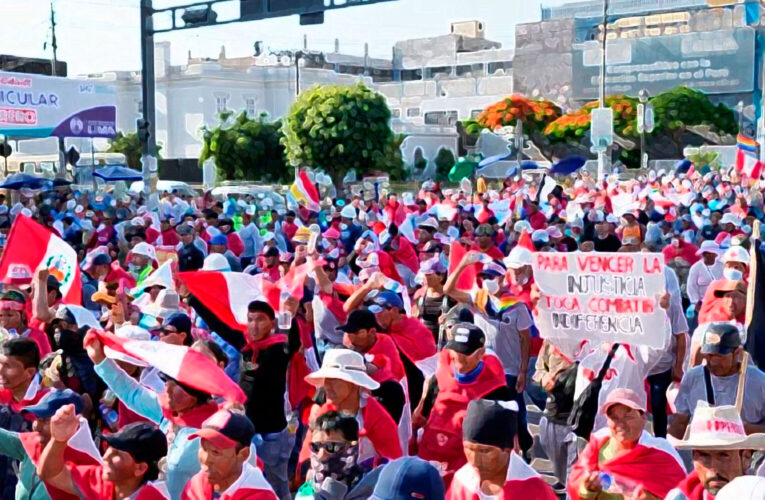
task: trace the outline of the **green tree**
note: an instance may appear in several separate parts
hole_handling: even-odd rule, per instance
[[[437,180],[446,180],[451,169],[455,165],[456,159],[452,151],[445,148],[440,148],[435,159]]]
[[[200,166],[209,158],[214,159],[219,178],[230,180],[264,181],[283,184],[288,183],[294,178],[294,171],[287,166],[281,141],[282,135],[282,125],[280,120],[270,122],[266,113],[261,113],[255,118],[250,118],[244,110],[235,116],[230,110],[219,114],[219,124],[213,128],[203,127],[203,144],[199,159]]]
[[[336,186],[340,186],[346,173],[353,168],[359,174],[376,171],[394,172],[401,167],[401,162],[392,157],[396,137],[390,126],[391,113],[384,96],[359,83],[355,86],[329,85],[318,85],[301,93],[293,104],[285,119],[283,144],[290,164],[297,166],[305,166],[323,169],[333,180]]]
[[[126,134],[118,130],[116,137],[109,140],[109,145],[108,152],[125,154],[127,166],[133,169],[141,170],[141,144],[136,132],[130,132]],[[159,161],[160,159],[161,145],[157,144],[157,155]]]

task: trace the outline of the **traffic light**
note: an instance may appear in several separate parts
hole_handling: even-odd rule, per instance
[[[150,122],[146,120],[142,119],[137,119],[137,134],[140,142],[144,144],[148,142],[151,135],[150,128]]]
[[[76,166],[80,158],[80,154],[74,146],[73,146],[71,147],[70,147],[66,154],[67,163],[73,166]]]

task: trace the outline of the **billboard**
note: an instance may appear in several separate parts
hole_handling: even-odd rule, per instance
[[[624,94],[636,96],[641,89],[645,89],[652,95],[683,85],[711,94],[750,92],[754,89],[755,31],[751,28],[746,27],[737,29],[640,38],[609,40],[607,45],[606,84],[608,94]],[[601,55],[601,45],[597,40],[573,45],[573,75],[572,90],[574,99],[596,99],[599,95]]]
[[[110,138],[116,136],[116,90],[113,86],[82,80],[18,73],[0,72],[0,134],[9,137],[95,137]]]

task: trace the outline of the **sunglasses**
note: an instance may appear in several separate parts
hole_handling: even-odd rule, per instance
[[[312,453],[319,453],[323,449],[332,454],[338,453],[348,448],[352,443],[342,442],[333,442],[312,442],[310,446]]]

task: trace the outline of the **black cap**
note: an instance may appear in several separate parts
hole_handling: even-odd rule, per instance
[[[58,390],[53,390],[49,392],[39,400],[37,404],[25,407],[20,411],[30,413],[39,418],[49,418],[53,416],[59,408],[69,404],[74,405],[76,414],[81,414],[84,404],[82,397],[77,393],[69,389],[62,389]]]
[[[264,256],[267,257],[276,257],[280,256],[278,248],[274,247],[270,247],[265,251]]]
[[[94,257],[91,263],[91,266],[104,265],[110,265],[111,263],[111,258],[108,254],[102,253],[100,253]]]
[[[248,308],[248,312],[262,312],[269,316],[272,320],[275,319],[275,312],[272,306],[268,302],[257,300],[249,303]]]
[[[731,353],[741,346],[741,340],[738,328],[733,324],[721,322],[709,324],[702,338],[701,354],[713,354],[726,355]]]
[[[125,426],[119,432],[112,434],[102,435],[102,437],[110,447],[130,454],[136,462],[143,463],[155,463],[167,455],[167,439],[161,430],[155,425],[145,422],[136,422]]]
[[[373,328],[379,331],[381,330],[375,319],[375,315],[367,309],[358,309],[351,312],[348,317],[346,324],[338,327],[337,330],[349,333],[355,333],[363,329],[368,330]]]
[[[484,347],[486,339],[482,330],[478,327],[469,323],[457,323],[452,330],[452,338],[446,343],[445,348],[463,354],[468,355],[472,354],[477,350]]]
[[[189,436],[189,439],[199,438],[209,440],[218,448],[241,447],[248,447],[256,433],[253,425],[249,418],[243,414],[229,410],[220,410],[204,421],[201,428],[193,434]]]
[[[163,322],[163,326],[173,326],[180,333],[190,333],[192,328],[192,324],[191,320],[188,315],[182,312],[175,312],[168,316]]]
[[[54,289],[59,289],[60,287],[60,283],[58,279],[54,276],[50,274],[47,278],[46,285],[48,290],[50,291]]]
[[[517,433],[517,414],[509,408],[512,402],[501,402],[479,399],[470,402],[463,423],[463,440],[474,443],[506,449],[514,447],[514,438]]]

